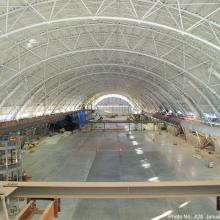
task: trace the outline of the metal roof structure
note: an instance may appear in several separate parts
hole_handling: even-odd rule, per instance
[[[220,0],[214,0],[77,0],[0,0],[0,110],[2,115],[10,114],[11,118],[23,117],[29,114],[47,114],[77,109],[96,97],[112,93],[116,93],[127,97],[144,108],[156,110],[161,106],[174,111],[193,112],[201,115],[206,112],[218,115],[220,107]]]

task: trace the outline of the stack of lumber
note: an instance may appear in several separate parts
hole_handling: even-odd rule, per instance
[[[90,126],[86,126],[84,127],[80,130],[84,133],[92,132],[91,131],[91,127]]]
[[[175,126],[171,125],[168,125],[167,128],[168,133],[169,133],[175,136],[179,135],[181,131],[180,128],[174,125]]]
[[[186,132],[186,134],[185,132],[187,142],[192,145],[196,147],[203,148],[207,142],[206,137],[203,136],[198,134],[199,135],[197,135],[193,133]]]

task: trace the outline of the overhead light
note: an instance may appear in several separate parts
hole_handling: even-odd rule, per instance
[[[34,44],[38,43],[36,39],[31,39],[30,38],[29,43]]]
[[[30,43],[28,43],[26,44],[27,48],[32,48],[32,44]]]
[[[33,44],[37,44],[39,42],[35,39],[30,39],[27,44],[26,43],[27,48],[32,48],[33,46]]]

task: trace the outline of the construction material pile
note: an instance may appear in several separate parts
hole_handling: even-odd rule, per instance
[[[91,132],[92,128],[91,130],[91,126],[87,125],[85,126],[80,130],[84,133],[86,133]]]
[[[203,148],[205,145],[207,141],[206,137],[203,136],[199,134],[186,132],[186,134],[185,132],[187,142],[192,145],[196,147]]]
[[[181,133],[181,129],[177,126],[173,125],[168,125],[167,128],[168,133],[169,133],[175,136],[179,135]]]
[[[142,120],[142,118],[140,114],[131,114],[133,115],[129,115],[127,118],[128,121],[137,121]]]

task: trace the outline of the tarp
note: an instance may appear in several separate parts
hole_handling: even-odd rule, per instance
[[[84,126],[86,123],[86,115],[85,111],[81,111],[78,113],[79,121],[80,128]]]

